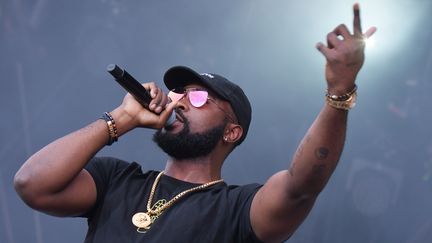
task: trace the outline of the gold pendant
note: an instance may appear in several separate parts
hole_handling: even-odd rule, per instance
[[[140,233],[146,233],[148,229],[149,230],[151,225],[159,216],[162,212],[157,213],[156,215],[152,215],[148,212],[144,213],[145,212],[139,212],[134,214],[132,218],[132,222],[137,228],[137,232]],[[155,210],[161,207],[166,203],[166,199],[163,199],[159,200],[153,205],[152,210]]]
[[[137,232],[141,233],[145,233],[147,231],[144,231],[149,229],[152,222],[150,215],[147,213],[139,212],[135,214],[134,214],[132,218],[132,222],[137,228]]]

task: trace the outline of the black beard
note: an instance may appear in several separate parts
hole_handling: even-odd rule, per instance
[[[153,137],[153,141],[156,142],[159,147],[171,157],[179,160],[184,159],[192,159],[206,156],[215,148],[219,140],[223,135],[226,122],[218,126],[212,128],[204,132],[192,134],[190,131],[189,122],[184,118],[184,127],[179,133],[175,134],[167,132],[163,132],[160,130],[155,133]]]

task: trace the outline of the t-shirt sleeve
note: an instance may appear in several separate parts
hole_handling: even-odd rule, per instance
[[[129,163],[116,158],[110,157],[93,157],[83,169],[87,170],[92,177],[95,183],[97,192],[97,197],[96,202],[93,208],[88,212],[80,216],[88,218],[92,216],[94,212],[103,202],[113,177],[120,171],[121,171],[129,165]]]
[[[233,189],[234,194],[231,198],[233,205],[235,205],[234,212],[234,219],[237,223],[234,230],[238,232],[237,237],[238,237],[237,242],[262,243],[257,237],[252,228],[251,223],[250,216],[250,212],[252,201],[256,193],[261,187],[263,185],[257,184],[248,184],[250,185],[241,186]]]

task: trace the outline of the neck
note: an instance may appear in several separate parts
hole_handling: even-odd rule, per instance
[[[221,163],[216,163],[218,162],[207,158],[188,159],[182,160],[178,160],[171,158],[167,162],[164,172],[167,176],[173,177],[179,180],[186,181],[192,183],[201,184],[206,183],[212,181],[221,179]]]

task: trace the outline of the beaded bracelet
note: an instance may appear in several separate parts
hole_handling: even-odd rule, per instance
[[[107,145],[110,145],[118,141],[118,135],[116,126],[115,122],[113,118],[109,112],[105,112],[102,116],[101,119],[105,120],[107,124],[109,133],[109,139]]]
[[[347,93],[343,95],[337,96],[339,95],[333,95],[329,94],[328,89],[326,92],[326,97],[334,101],[347,101],[357,90],[357,85],[354,84],[354,88],[350,91]]]

